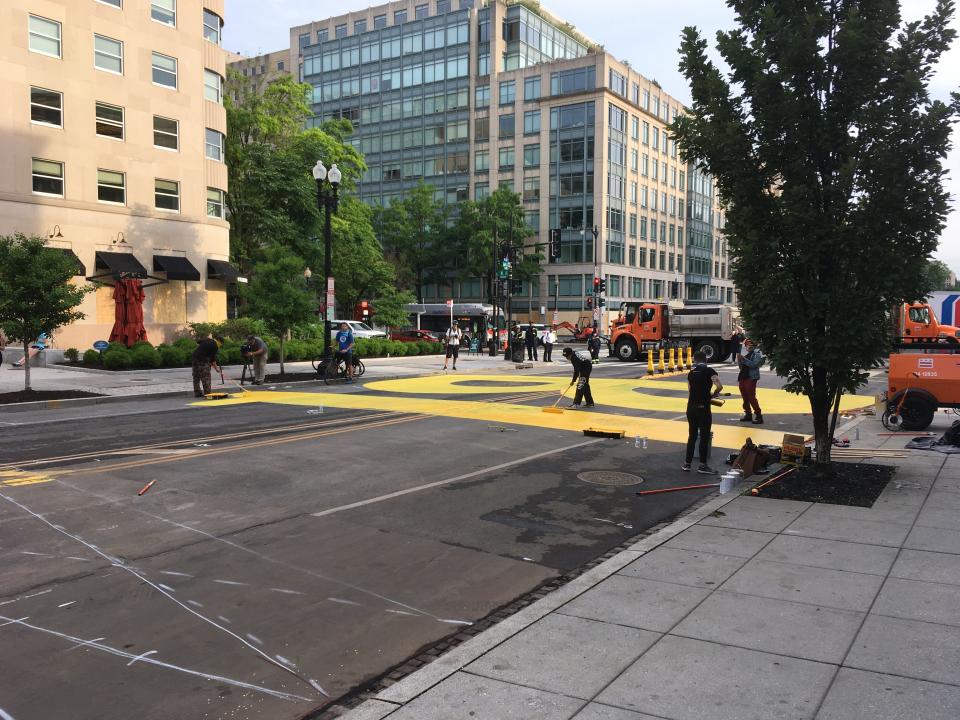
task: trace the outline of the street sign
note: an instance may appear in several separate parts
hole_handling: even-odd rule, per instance
[[[326,319],[332,322],[335,318],[335,283],[333,277],[327,277],[326,303]]]
[[[452,299],[448,299],[447,301],[446,299],[446,305],[450,306],[452,307],[454,303]]]
[[[99,340],[94,342],[92,347],[99,352],[103,352],[109,349],[109,342],[103,340]]]

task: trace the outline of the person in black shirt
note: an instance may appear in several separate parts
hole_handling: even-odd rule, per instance
[[[582,400],[586,399],[585,408],[595,407],[589,382],[593,364],[588,351],[574,351],[570,348],[564,348],[563,356],[570,361],[573,366],[573,375],[570,385],[577,384],[574,401],[568,409],[580,409]]]
[[[718,472],[708,466],[708,458],[712,423],[711,400],[721,392],[723,388],[716,371],[706,364],[706,357],[703,352],[694,353],[694,367],[688,374],[688,383],[689,395],[686,413],[689,430],[685,461],[681,469],[685,471],[690,471],[696,445],[699,438],[699,458],[700,462],[697,472],[703,474],[714,475]]]
[[[527,327],[524,337],[528,360],[538,360],[537,343],[537,334],[531,322]]]
[[[224,341],[222,336],[214,336],[200,341],[192,356],[192,374],[195,397],[203,397],[211,392],[211,367],[221,372],[217,362],[218,352]]]

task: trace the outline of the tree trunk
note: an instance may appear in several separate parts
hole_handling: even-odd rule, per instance
[[[814,429],[814,439],[816,455],[816,464],[821,465],[829,464],[831,460],[831,439],[829,421],[829,416],[831,408],[831,400],[827,380],[827,374],[824,368],[814,367],[812,371],[812,389],[810,400]]]
[[[280,350],[279,354],[280,362],[280,373],[282,377],[285,373],[284,366],[285,342],[285,338],[286,332],[280,334]]]
[[[25,391],[31,390],[30,379],[29,341],[24,341],[24,375],[25,383],[24,387]]]
[[[838,418],[840,403],[843,392],[842,388],[838,387],[835,392],[835,395],[832,404],[833,405],[832,410],[829,431],[829,441],[832,448],[832,442],[835,436],[836,426]]]

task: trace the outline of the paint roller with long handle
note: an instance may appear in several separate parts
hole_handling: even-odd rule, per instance
[[[564,397],[567,390],[572,385],[568,385],[562,389],[558,397],[553,406],[542,408],[542,412],[546,413],[559,414],[563,414],[564,410],[557,407],[559,403]]]

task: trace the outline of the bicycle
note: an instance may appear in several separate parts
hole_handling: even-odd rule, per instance
[[[335,354],[328,366],[327,361],[323,358],[313,360],[312,364],[318,378],[324,380],[326,385],[341,379],[346,379],[346,364],[343,358],[339,354]],[[353,376],[355,378],[362,376],[365,372],[365,367],[361,360],[355,355],[352,356]]]

